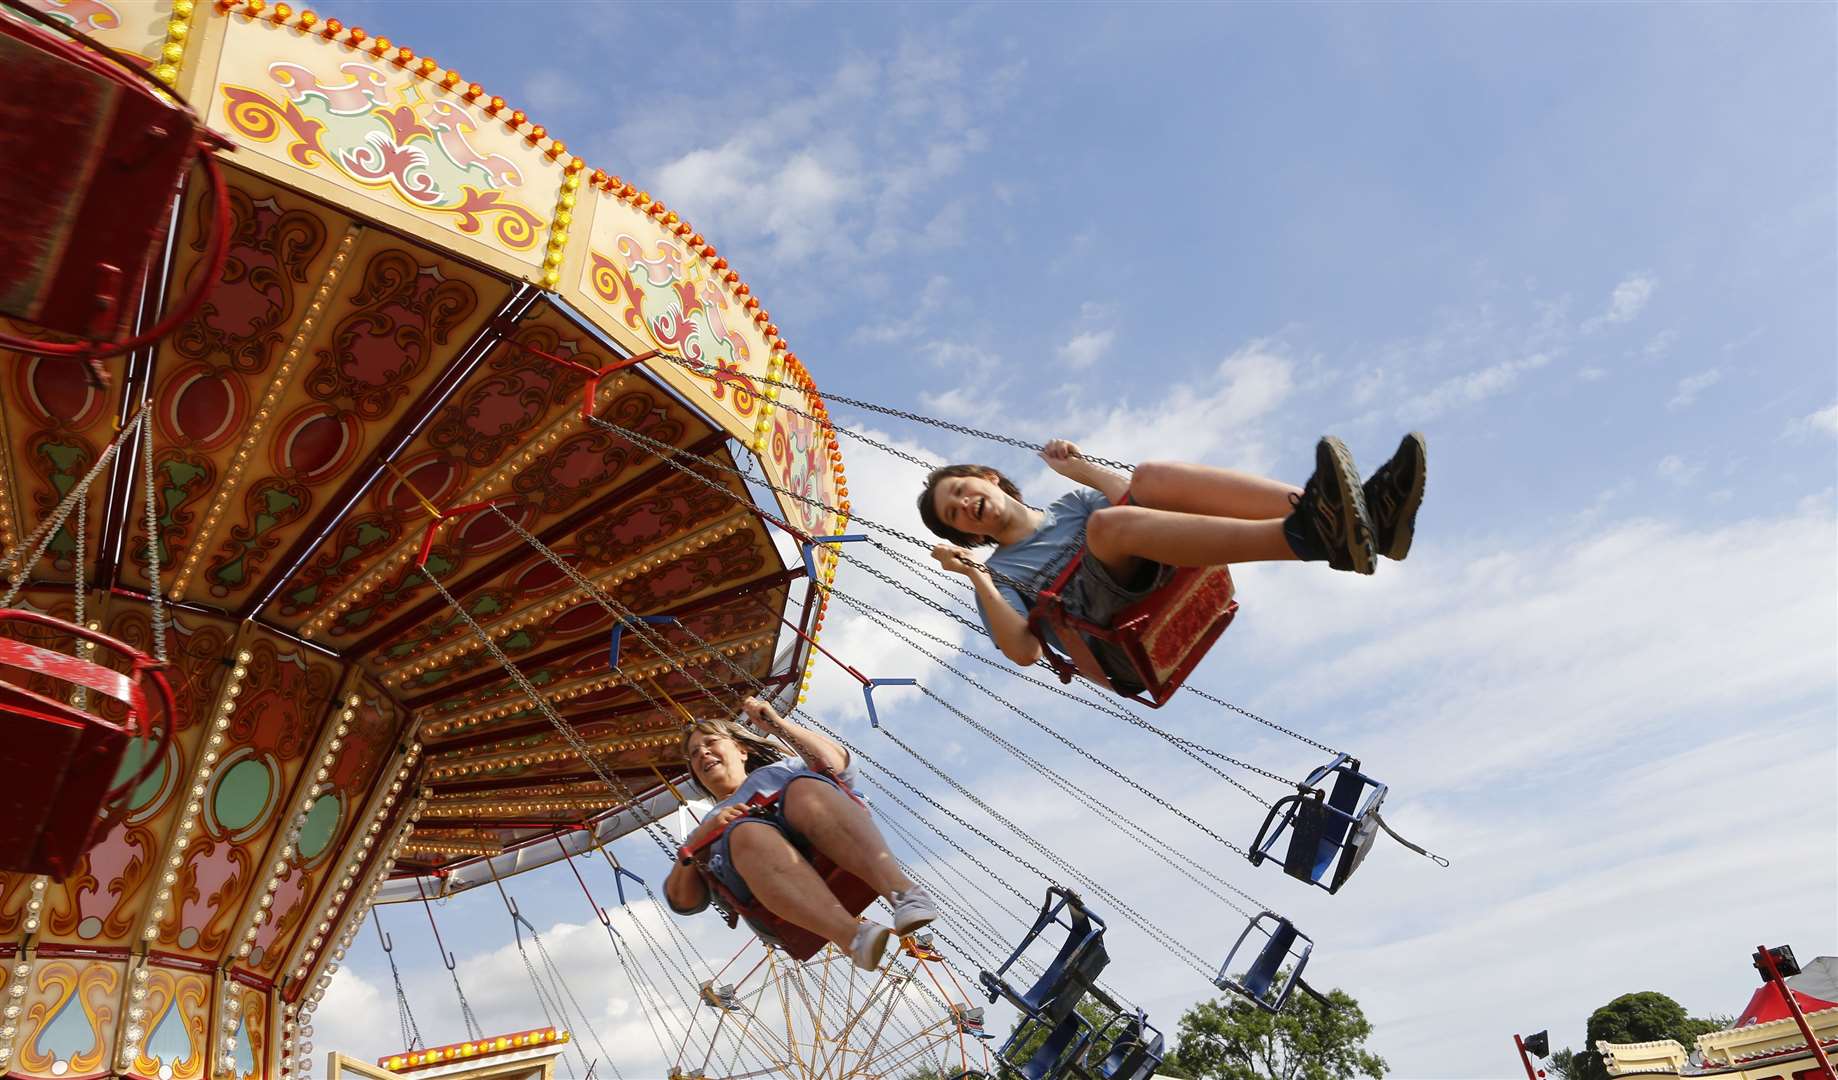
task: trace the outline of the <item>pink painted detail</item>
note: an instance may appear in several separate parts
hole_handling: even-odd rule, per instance
[[[362,435],[354,418],[322,406],[297,413],[280,432],[275,445],[276,464],[302,481],[313,482],[337,473],[349,462]]]
[[[259,928],[254,943],[266,952],[272,951],[272,947],[288,918],[304,900],[307,875],[291,861],[277,888],[268,916]]]

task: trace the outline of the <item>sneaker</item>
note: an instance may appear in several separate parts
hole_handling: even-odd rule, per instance
[[[1326,561],[1334,569],[1372,575],[1375,561],[1372,524],[1368,516],[1358,475],[1350,453],[1341,441],[1328,435],[1317,443],[1317,467],[1299,496],[1291,496],[1295,509],[1284,523],[1284,534],[1292,550],[1302,561]]]
[[[920,929],[934,921],[939,916],[939,911],[932,899],[920,885],[915,884],[908,890],[894,892],[891,897],[893,907],[894,929],[897,934],[905,935]]]
[[[1411,432],[1403,438],[1393,456],[1362,485],[1364,500],[1373,525],[1375,546],[1378,554],[1393,560],[1403,560],[1410,550],[1414,534],[1414,522],[1424,494],[1426,478],[1426,441],[1421,433]]]
[[[864,919],[859,925],[851,944],[850,955],[855,967],[865,971],[878,971],[891,938],[891,931],[888,927]]]

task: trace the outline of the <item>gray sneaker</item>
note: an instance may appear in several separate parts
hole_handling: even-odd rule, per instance
[[[922,886],[915,884],[910,889],[892,894],[894,929],[899,935],[906,935],[927,926],[939,916],[939,911],[932,899]]]
[[[891,938],[890,928],[869,920],[863,920],[859,925],[851,944],[850,955],[855,967],[865,971],[874,971],[879,969]]]
[[[1393,456],[1362,485],[1363,496],[1374,530],[1376,553],[1393,560],[1403,560],[1409,553],[1414,536],[1414,523],[1423,498],[1426,481],[1426,441],[1421,433],[1412,432],[1405,436]]]
[[[1334,569],[1372,575],[1375,559],[1373,524],[1369,517],[1359,477],[1349,451],[1339,439],[1329,436],[1318,441],[1316,468],[1299,496],[1291,496],[1294,509],[1283,525],[1284,535],[1295,555],[1303,561],[1325,561]]]

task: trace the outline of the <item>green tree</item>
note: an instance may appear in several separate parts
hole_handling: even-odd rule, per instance
[[[1704,1018],[1690,1017],[1683,1006],[1667,995],[1652,990],[1621,995],[1594,1011],[1586,1023],[1585,1049],[1578,1051],[1565,1048],[1553,1054],[1549,1071],[1566,1080],[1609,1080],[1606,1064],[1595,1048],[1597,1042],[1630,1043],[1671,1039],[1690,1049],[1699,1035],[1726,1029],[1734,1024],[1734,1017],[1714,1014]]]
[[[1389,1067],[1382,1058],[1364,1048],[1373,1028],[1354,998],[1337,989],[1328,994],[1327,1006],[1306,993],[1293,993],[1282,1011],[1273,1015],[1233,995],[1199,1003],[1181,1017],[1176,1056],[1181,1067],[1199,1080],[1348,1080],[1361,1075],[1381,1080]]]

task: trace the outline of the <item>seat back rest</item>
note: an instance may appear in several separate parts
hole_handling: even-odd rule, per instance
[[[1003,1049],[1001,1057],[1025,1080],[1060,1080],[1085,1053],[1091,1037],[1090,1025],[1079,1014],[1073,1012],[1058,1020],[1034,1019],[1021,1023]],[[1047,1037],[1024,1062],[1015,1063],[1009,1058],[1038,1027],[1049,1023],[1053,1025]]]

